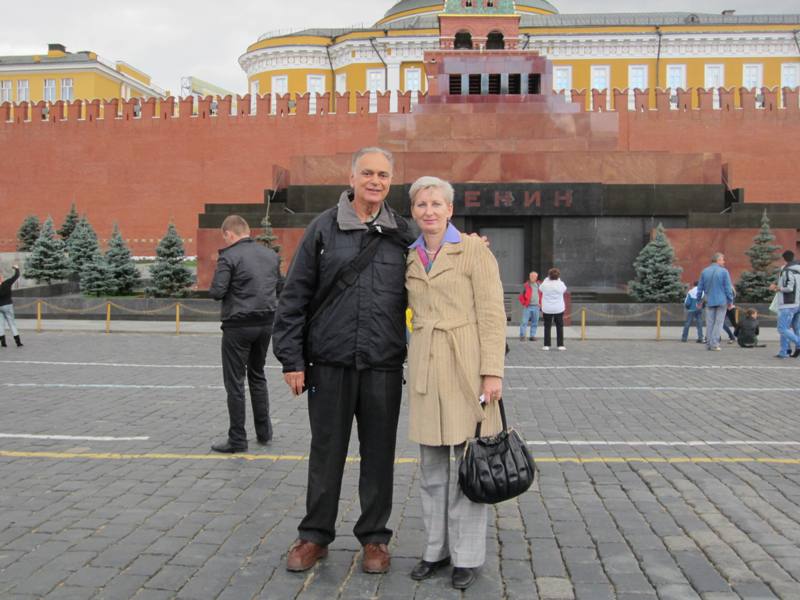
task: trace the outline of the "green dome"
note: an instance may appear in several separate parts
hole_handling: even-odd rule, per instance
[[[444,2],[437,2],[433,0],[402,0],[397,3],[384,14],[384,20],[396,15],[408,11],[419,9],[427,8],[434,12],[441,12],[443,9]],[[539,9],[554,14],[558,14],[558,10],[551,4],[544,0],[517,0],[515,3],[516,7],[523,7]]]

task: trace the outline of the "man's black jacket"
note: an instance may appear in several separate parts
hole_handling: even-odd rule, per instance
[[[273,333],[273,349],[285,372],[304,371],[309,363],[352,368],[388,370],[401,368],[406,353],[405,312],[407,305],[405,285],[405,265],[407,246],[415,240],[406,222],[385,204],[374,223],[386,234],[370,264],[363,270],[355,284],[345,290],[316,318],[305,335],[307,322],[330,290],[340,269],[353,261],[374,233],[358,219],[345,191],[338,205],[320,214],[307,228],[292,262],[278,306]]]
[[[20,275],[19,269],[15,269],[14,275],[9,279],[4,280],[0,285],[0,306],[12,304],[12,286],[18,279]]]
[[[221,316],[223,327],[257,325],[271,322],[277,305],[277,296],[280,292],[282,280],[279,270],[279,257],[274,251],[256,242],[250,238],[245,238],[220,251],[216,269],[209,292],[211,298],[222,301]]]

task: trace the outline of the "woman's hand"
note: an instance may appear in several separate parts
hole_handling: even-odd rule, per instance
[[[482,382],[481,391],[485,401],[487,404],[491,402],[496,401],[502,398],[502,378],[494,376],[482,376]]]

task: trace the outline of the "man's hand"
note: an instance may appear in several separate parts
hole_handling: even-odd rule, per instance
[[[469,234],[469,237],[479,238],[482,240],[486,247],[490,247],[490,242],[487,236],[480,236],[476,233],[474,233],[474,232]]]
[[[19,270],[19,266],[18,265],[14,265],[13,264],[12,269],[17,270]]]
[[[776,283],[772,283],[771,285],[770,283],[769,290],[772,291],[777,291],[778,287]]]
[[[304,371],[300,371],[296,372],[290,372],[284,373],[284,379],[294,395],[298,396],[302,394],[305,383],[305,375]]]
[[[491,402],[496,401],[502,398],[502,378],[494,376],[483,376],[481,389],[484,400],[487,404]]]

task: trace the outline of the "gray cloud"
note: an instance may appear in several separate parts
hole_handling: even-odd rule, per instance
[[[134,4],[107,3],[101,4],[80,0],[66,3],[54,0],[37,0],[35,9],[21,2],[6,3],[3,9],[3,33],[0,42],[0,55],[45,53],[48,42],[64,43],[70,51],[91,50],[110,60],[122,60],[152,75],[155,83],[178,93],[181,76],[193,75],[239,93],[246,91],[246,78],[236,59],[264,32],[275,30],[293,30],[310,27],[341,27],[374,23],[395,3],[391,0],[370,1],[358,0],[311,0],[284,3],[273,0],[232,0],[226,4],[204,0],[139,0]],[[669,5],[669,11],[697,11],[717,13],[725,9],[734,9],[740,14],[799,13],[797,0],[745,1],[705,0],[700,8],[697,2],[682,0],[680,4]],[[551,0],[561,13],[622,12],[664,12],[664,3],[657,0],[623,0],[602,4],[587,0]]]

